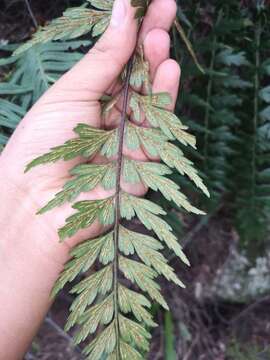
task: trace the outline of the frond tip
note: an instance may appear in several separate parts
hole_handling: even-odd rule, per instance
[[[109,23],[111,14],[111,8],[112,1],[104,2],[106,1],[92,1],[90,2],[97,5],[99,2],[103,4],[108,4],[107,8],[100,10],[95,10],[82,7],[72,8],[64,12],[63,16],[51,22],[48,26],[40,28],[34,35],[33,38],[23,45],[18,48],[14,53],[14,55],[18,55],[26,51],[35,45],[42,44],[55,40],[61,40],[74,39],[93,31],[93,36],[97,36],[104,32]]]

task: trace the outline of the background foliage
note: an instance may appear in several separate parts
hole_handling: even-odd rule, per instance
[[[249,262],[248,271],[252,270],[253,264],[268,251],[268,238],[270,194],[270,82],[270,13],[269,2],[261,0],[195,1],[178,1],[178,19],[205,73],[200,72],[176,27],[172,31],[172,54],[182,66],[182,81],[177,110],[183,122],[189,125],[193,133],[197,136],[199,153],[190,153],[207,184],[212,196],[209,202],[175,173],[172,177],[181,184],[208,213],[208,217],[197,223],[181,214],[170,203],[166,203],[167,208],[172,208],[168,220],[188,244],[189,251],[194,255],[193,263],[198,263],[200,241],[193,247],[195,234],[206,237],[202,230],[206,225],[214,227],[212,220],[217,218],[238,234],[229,238],[238,239],[237,246]],[[16,47],[13,43],[21,43],[35,27],[23,0],[7,1],[3,8],[6,23],[12,23],[15,10],[24,14],[23,30],[11,30],[7,36],[0,37],[0,80],[0,143],[4,145],[23,115],[50,85],[77,61],[89,47],[91,39],[83,38],[68,43],[63,41],[36,46],[22,54],[12,58],[8,57]],[[204,313],[198,310],[197,300],[201,299],[200,288],[195,283],[192,289],[191,299],[180,293],[181,299],[171,306],[181,313],[181,322],[177,321],[177,316],[162,312],[158,309],[153,310],[164,319],[165,336],[163,349],[167,359],[177,358],[173,345],[177,344],[177,352],[185,357],[193,345],[193,350],[187,359],[197,359],[196,354],[208,351],[207,359],[218,357],[215,347],[211,342],[212,335],[210,330],[210,340],[200,336],[195,346],[192,337],[205,324]],[[69,6],[81,4],[81,1],[59,1],[52,1],[46,12],[43,4],[39,5],[32,1],[32,10],[39,25],[60,14],[62,10]],[[241,353],[248,358],[241,345],[228,345],[227,355],[229,359],[241,359]],[[226,237],[220,237],[215,230],[212,234],[214,242],[220,241],[222,247],[227,248]],[[257,346],[248,352],[254,354],[251,359],[258,359],[257,354],[263,351],[265,345]],[[192,314],[198,316],[197,323],[193,324],[190,319]],[[229,336],[233,328],[228,325],[225,332]],[[206,262],[215,267],[211,262],[211,257],[207,254]],[[229,252],[223,256],[225,262]],[[204,341],[208,345],[200,346]],[[157,354],[154,343],[154,353]],[[185,301],[189,304],[187,309]]]
[[[200,73],[188,55],[184,54],[176,36],[174,49],[176,58],[180,57],[183,71],[182,90],[178,106],[179,111],[184,114],[185,120],[198,136],[201,157],[195,160],[205,177],[212,196],[208,205],[210,211],[221,206],[227,208],[241,238],[241,246],[250,250],[250,255],[265,250],[269,216],[269,129],[270,114],[269,59],[270,52],[269,33],[270,29],[269,20],[270,10],[265,1],[214,1],[215,5],[194,2],[190,5],[181,5],[183,12],[187,18],[184,23],[194,49],[206,71],[206,75]]]

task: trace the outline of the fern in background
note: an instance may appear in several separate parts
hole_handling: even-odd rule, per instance
[[[200,73],[179,43],[179,39],[174,33],[174,56],[181,62],[183,75],[181,97],[177,108],[185,113],[184,120],[196,134],[202,154],[193,154],[195,163],[199,169],[212,195],[209,201],[209,210],[218,209],[222,206],[230,211],[229,215],[234,222],[241,238],[241,246],[250,249],[250,253],[257,254],[255,250],[264,249],[269,217],[269,181],[268,177],[269,171],[268,157],[269,151],[268,139],[269,105],[269,26],[266,19],[269,18],[269,9],[264,1],[255,1],[248,6],[233,0],[228,3],[217,1],[214,6],[206,6],[200,1],[181,8],[178,15],[205,70],[206,76]],[[183,179],[177,179],[182,183]]]
[[[200,74],[196,68],[184,54],[182,62],[183,76],[181,98],[178,106],[184,109],[186,122],[197,134],[198,140],[202,153],[195,160],[205,179],[212,195],[209,204],[210,209],[216,208],[230,189],[230,180],[227,175],[231,166],[230,159],[234,151],[232,144],[235,139],[233,128],[238,125],[240,121],[237,116],[235,108],[243,103],[239,92],[252,85],[239,77],[238,69],[248,65],[244,52],[233,48],[224,42],[224,28],[228,27],[227,18],[222,8],[212,14],[212,22],[202,37],[195,38],[201,27],[206,25],[201,23],[202,19],[198,15],[199,11],[193,14],[194,18],[190,21],[193,25],[189,32],[195,37],[191,40],[194,45],[195,51],[199,53],[205,63],[204,68],[207,76]],[[237,20],[239,29],[242,25],[242,20]],[[195,4],[191,9],[196,8]]]
[[[253,256],[264,250],[266,243],[265,241],[267,234],[269,218],[270,162],[269,130],[270,118],[270,91],[268,78],[268,57],[270,53],[269,42],[270,29],[266,19],[268,9],[257,6],[250,15],[250,22],[254,25],[246,30],[245,35],[249,42],[248,55],[249,63],[248,70],[242,75],[250,80],[252,84],[243,95],[243,109],[239,109],[239,116],[241,119],[241,123],[236,132],[238,139],[235,148],[237,153],[234,160],[234,172],[232,175],[234,179],[233,189],[237,194],[235,201],[235,213],[236,225],[241,237],[243,246],[248,249],[249,253]]]
[[[16,48],[16,46],[10,45],[2,45],[0,49],[3,53],[11,56],[0,59],[0,67],[9,69],[11,66],[11,71],[7,75],[5,81],[0,83],[0,126],[2,130],[0,136],[0,141],[3,145],[7,141],[8,137],[28,110],[51,85],[77,62],[81,59],[83,53],[78,51],[80,48],[89,47],[90,41],[76,40],[78,41],[72,41],[50,42],[46,44],[38,45],[33,46],[26,51],[12,57],[11,54]]]

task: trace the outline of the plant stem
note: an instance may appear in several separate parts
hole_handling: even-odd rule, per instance
[[[255,30],[255,44],[256,48],[255,55],[255,63],[254,86],[254,105],[253,128],[253,136],[252,159],[252,201],[254,202],[255,197],[256,177],[256,152],[257,144],[256,146],[257,140],[257,130],[259,114],[259,94],[260,80],[259,76],[260,58],[260,53],[261,31],[261,22],[259,19],[259,23]]]
[[[208,147],[209,137],[210,115],[210,102],[212,93],[213,85],[213,72],[215,64],[216,50],[217,41],[217,37],[218,36],[214,35],[213,46],[212,45],[211,57],[210,66],[209,68],[210,72],[209,79],[207,87],[207,96],[206,101],[207,105],[205,114],[204,123],[205,130],[204,141],[204,171],[208,170],[207,169],[208,159]],[[223,15],[222,11],[220,11],[216,22],[216,25],[218,25]]]
[[[121,178],[123,162],[123,154],[124,136],[127,113],[128,102],[129,94],[129,88],[130,80],[133,66],[134,54],[130,59],[127,65],[127,69],[125,83],[123,93],[124,93],[123,106],[121,114],[121,118],[119,128],[119,144],[117,158],[117,169],[115,202],[115,216],[114,237],[115,257],[113,266],[114,280],[114,308],[117,344],[116,345],[116,358],[120,360],[121,359],[119,338],[120,336],[119,324],[118,293],[118,284],[119,262],[119,231],[121,216]]]
[[[180,36],[184,42],[194,62],[201,73],[205,74],[205,72],[203,68],[200,64],[190,41],[187,36],[183,28],[177,18],[174,22],[174,25]]]
[[[38,23],[34,14],[30,5],[29,0],[25,0],[25,3],[30,16],[34,25],[37,30],[38,27]]]

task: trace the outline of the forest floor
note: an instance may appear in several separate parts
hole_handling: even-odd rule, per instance
[[[227,258],[231,247],[235,243],[236,238],[231,225],[220,212],[207,220],[206,224],[193,222],[187,224],[183,238],[186,243],[186,251],[190,258],[192,265],[191,269],[186,270],[172,258],[171,263],[187,285],[187,290],[179,290],[167,283],[163,282],[164,293],[172,310],[175,346],[178,352],[177,360],[270,360],[270,356],[265,350],[270,342],[270,316],[269,311],[270,297],[266,297],[249,304],[224,303],[210,296],[208,290],[211,283]],[[62,331],[72,299],[67,291],[63,291],[56,301],[35,339],[24,360],[82,360],[81,349],[73,349],[71,335]],[[19,42],[28,37],[30,33],[34,31],[34,23],[28,11],[24,0],[5,0],[0,6],[0,41]],[[60,14],[68,3],[73,5],[81,1],[53,0],[46,1],[34,0],[33,10],[39,24],[44,24],[48,20]],[[164,312],[159,309],[155,309],[155,316],[161,326],[154,331],[149,360],[169,360],[164,356],[167,337],[166,322]]]

